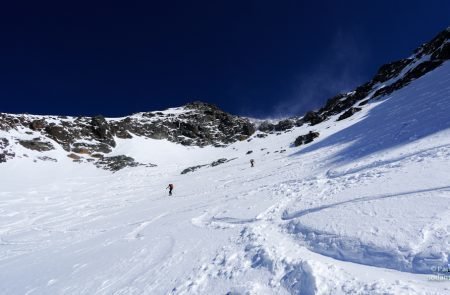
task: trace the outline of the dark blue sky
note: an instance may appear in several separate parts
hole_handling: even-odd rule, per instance
[[[213,103],[231,113],[260,117],[299,114],[319,106],[331,96],[341,91],[349,90],[370,78],[382,63],[406,57],[420,44],[427,41],[449,25],[450,1],[369,1],[305,1],[211,1],[104,1],[60,1],[53,3],[42,1],[3,1],[0,7],[0,112],[48,114],[118,116],[182,105],[193,100],[201,100]]]

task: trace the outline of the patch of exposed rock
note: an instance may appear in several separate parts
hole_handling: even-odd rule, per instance
[[[361,111],[362,109],[358,107],[351,107],[341,115],[339,117],[337,120],[338,121],[345,119],[350,117],[357,112]]]
[[[285,119],[280,121],[275,124],[271,123],[267,121],[263,121],[258,127],[258,130],[262,132],[268,133],[272,133],[284,131],[288,131],[295,127],[299,127],[303,125],[303,121],[301,119],[295,118],[288,118],[290,119]],[[258,135],[256,136],[261,137],[259,133]]]
[[[105,157],[104,157],[98,160],[95,164],[97,167],[115,172],[127,167],[132,167],[143,166],[150,167],[154,167],[157,165],[151,164],[143,164],[135,161],[134,158],[128,156],[122,155],[117,156]]]
[[[15,155],[15,153],[10,150],[9,145],[9,141],[5,138],[0,138],[0,163],[5,162],[10,159],[12,159]]]
[[[221,158],[209,164],[198,165],[190,167],[187,168],[182,171],[181,174],[185,174],[196,171],[197,170],[204,167],[214,167],[231,161],[237,159],[235,158],[230,159],[222,158]]]
[[[320,135],[319,132],[315,132],[311,131],[307,134],[303,135],[297,137],[293,145],[297,147],[304,144],[307,144],[311,142]]]
[[[50,157],[46,156],[45,156],[38,157],[39,160],[44,161],[57,162],[57,159]]]
[[[45,151],[53,150],[54,148],[51,142],[44,141],[40,138],[39,137],[31,140],[18,140],[19,144],[28,149],[42,152]]]

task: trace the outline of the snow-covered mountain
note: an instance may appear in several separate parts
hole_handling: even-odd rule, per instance
[[[230,115],[209,104],[194,103],[160,112],[139,113],[123,118],[45,116],[1,114],[0,123],[0,278],[1,294],[450,294],[450,279],[448,271],[450,247],[450,65],[450,33],[448,29],[415,51],[411,57],[382,66],[373,79],[353,91],[331,98],[323,108],[304,115],[275,122],[262,122]],[[170,182],[176,186],[172,198],[164,190]],[[255,167],[250,166],[249,159],[255,159]]]
[[[18,145],[28,150],[37,151],[39,156],[32,157],[32,161],[58,161],[58,159],[47,155],[47,151],[58,149],[66,151],[68,156],[77,162],[94,162],[98,167],[114,170],[118,170],[128,166],[136,166],[144,164],[135,162],[133,158],[122,155],[112,157],[108,155],[115,149],[117,139],[131,139],[135,137],[158,139],[162,139],[188,146],[204,146],[211,145],[219,147],[239,141],[246,140],[258,130],[264,133],[282,132],[306,124],[315,125],[327,120],[332,116],[339,114],[337,121],[345,119],[362,109],[369,101],[378,99],[406,86],[414,80],[437,68],[450,58],[450,30],[446,29],[429,42],[419,47],[411,57],[383,65],[372,79],[348,93],[340,94],[328,100],[325,106],[318,110],[308,112],[304,115],[275,122],[271,121],[256,121],[231,115],[210,104],[199,102],[191,103],[181,107],[159,112],[145,112],[122,118],[86,117],[49,116],[0,114],[0,140],[1,145],[0,162],[4,162],[14,157],[28,157],[28,153],[14,152],[23,150]],[[260,138],[267,134],[259,134]],[[146,163],[148,167],[153,163]]]

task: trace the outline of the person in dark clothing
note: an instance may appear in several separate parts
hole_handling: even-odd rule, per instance
[[[166,189],[168,188],[169,190],[169,196],[172,196],[172,191],[174,187],[174,185],[173,184],[169,184],[167,188]]]
[[[251,167],[254,167],[254,159],[251,159],[250,161]]]

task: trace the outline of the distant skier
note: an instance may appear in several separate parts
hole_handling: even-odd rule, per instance
[[[172,196],[172,191],[174,187],[174,185],[173,184],[169,184],[167,188],[166,189],[168,188],[169,190],[169,196]]]
[[[251,159],[250,161],[251,167],[254,167],[254,159]]]

